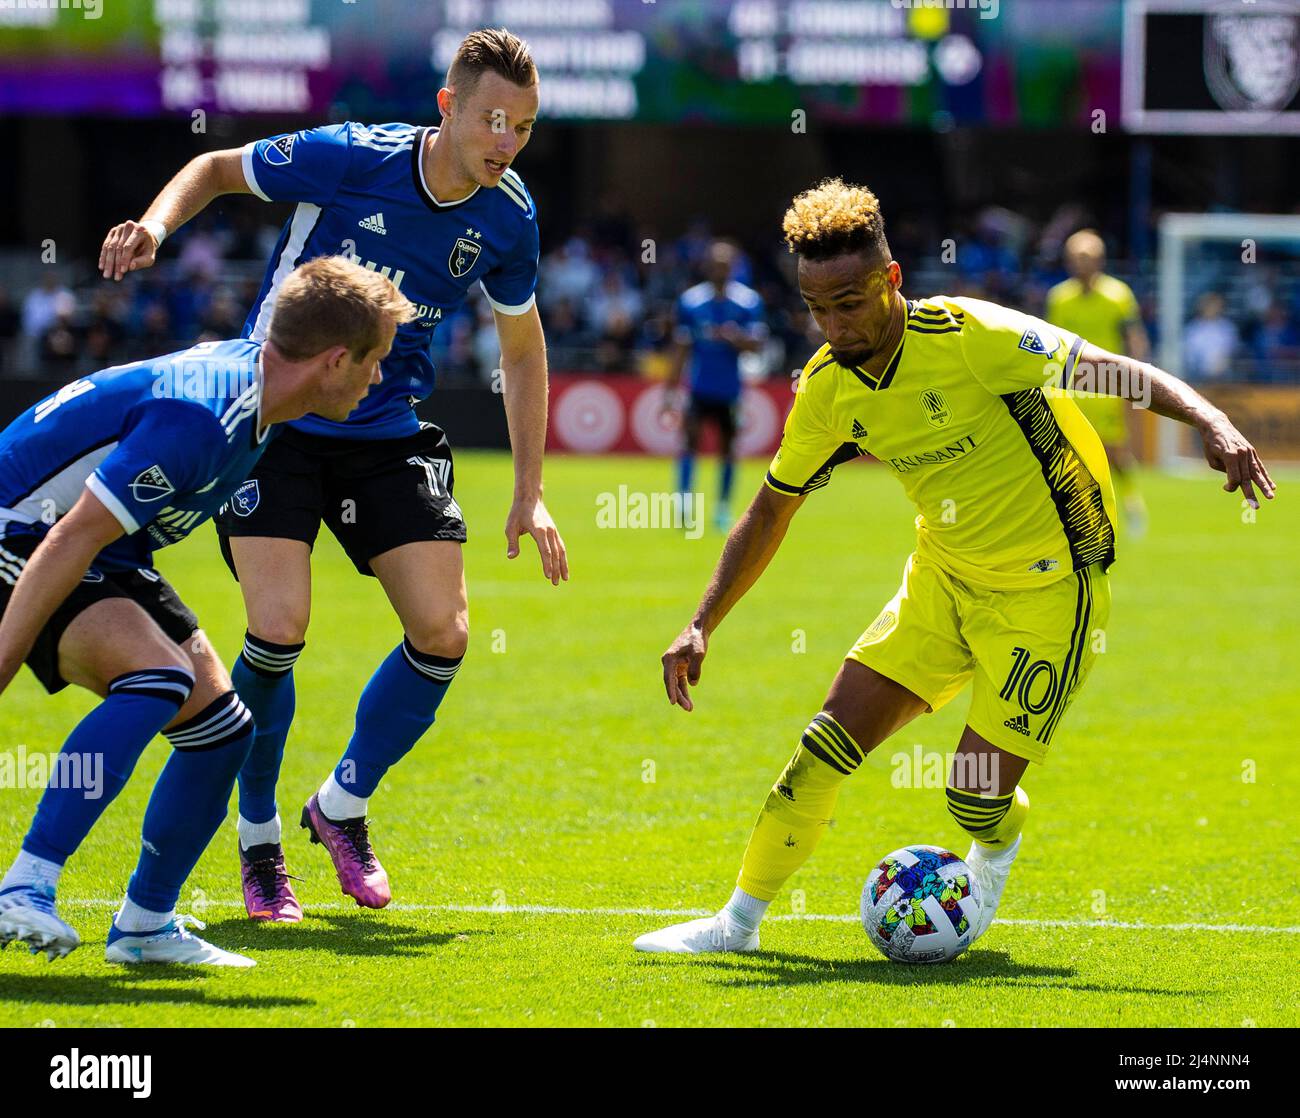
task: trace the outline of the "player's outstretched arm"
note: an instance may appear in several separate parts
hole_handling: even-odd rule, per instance
[[[83,578],[98,552],[123,534],[122,525],[91,492],[85,491],[71,510],[51,528],[26,564],[16,584],[0,625],[0,694],[4,691],[15,676],[49,618]]]
[[[1177,420],[1197,429],[1201,436],[1207,461],[1212,468],[1226,474],[1224,491],[1233,492],[1239,488],[1246,499],[1257,509],[1256,487],[1268,500],[1274,497],[1276,488],[1257,451],[1224,413],[1184,381],[1157,367],[1114,354],[1089,344],[1082,347],[1074,376],[1074,385],[1093,391],[1116,396],[1148,406],[1156,414]]]
[[[101,248],[99,267],[103,277],[119,281],[128,272],[147,268],[154,263],[160,242],[157,225],[171,233],[199,213],[216,197],[230,193],[252,193],[244,178],[241,149],[229,149],[203,154],[190,161],[170,180],[139,221],[129,220],[110,229]]]
[[[793,516],[807,495],[785,496],[764,484],[728,536],[720,558],[696,614],[670,646],[661,659],[664,684],[669,702],[689,712],[694,708],[687,687],[698,684],[709,637],[729,611],[757,581],[781,545]]]
[[[536,306],[517,316],[493,311],[501,349],[504,400],[515,474],[514,496],[505,527],[508,559],[518,557],[520,536],[531,534],[539,550],[544,576],[555,585],[569,578],[566,547],[542,499],[542,469],[547,426],[548,378],[544,333]]]

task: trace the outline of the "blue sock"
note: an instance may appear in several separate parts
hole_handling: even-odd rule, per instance
[[[263,823],[274,819],[277,812],[275,792],[288,733],[294,716],[296,701],[292,669],[305,644],[277,645],[246,633],[244,647],[232,670],[232,681],[241,699],[252,714],[256,725],[256,733],[251,751],[239,774],[239,813],[250,823]]]
[[[170,912],[176,905],[182,886],[224,820],[236,777],[251,748],[255,729],[252,715],[233,689],[221,696],[194,717],[169,731],[166,736],[174,748],[155,786],[143,819],[141,856],[128,885],[127,896],[140,907],[157,912]]]
[[[448,658],[420,653],[405,639],[385,660],[367,684],[358,706],[355,730],[344,755],[335,770],[335,779],[343,789],[361,798],[371,796],[388,770],[402,758],[434,723],[436,712],[464,657]]]
[[[110,803],[123,788],[145,747],[177,714],[193,689],[193,675],[180,669],[168,668],[129,672],[111,681],[107,697],[77,724],[60,753],[60,773],[80,774],[79,787],[55,786],[53,779],[43,794],[22,847],[27,853],[62,865],[80,845]]]
[[[694,464],[694,454],[682,454],[678,460],[678,477],[677,492],[685,494],[692,491]]]
[[[730,458],[722,459],[720,474],[720,507],[723,511],[728,507],[732,490],[734,477],[734,460]]]

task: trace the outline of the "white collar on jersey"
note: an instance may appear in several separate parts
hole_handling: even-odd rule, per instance
[[[462,204],[477,193],[481,185],[476,183],[474,189],[461,198],[446,202],[439,201],[429,185],[425,176],[425,152],[422,148],[435,141],[428,139],[422,146],[417,161],[419,176],[419,183],[428,201],[441,208],[448,208]],[[436,137],[440,128],[431,126],[425,130],[425,137]]]

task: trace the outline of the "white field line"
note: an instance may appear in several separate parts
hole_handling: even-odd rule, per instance
[[[391,903],[383,910],[389,912],[437,912],[500,915],[609,916],[644,916],[688,918],[712,915],[716,909],[670,909],[643,907],[614,908],[610,907],[585,908],[560,906],[528,905],[410,904]],[[999,925],[1034,928],[1078,928],[1138,931],[1194,931],[1265,934],[1300,935],[1300,926],[1276,926],[1187,922],[1162,924],[1105,920],[998,919],[993,922]],[[769,915],[768,921],[821,921],[855,923],[860,919],[858,914],[790,914]],[[243,908],[242,900],[199,898],[187,904],[183,899],[179,909],[192,911],[201,918],[204,908]],[[350,911],[359,906],[332,901],[308,905],[308,911]],[[98,907],[119,907],[120,899],[92,898],[69,903]]]

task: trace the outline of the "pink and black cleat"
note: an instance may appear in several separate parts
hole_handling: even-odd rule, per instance
[[[282,846],[278,843],[267,843],[252,846],[246,850],[240,845],[241,874],[244,900],[248,916],[255,921],[294,923],[302,921],[303,910],[292,888],[285,864]]]
[[[387,875],[370,845],[366,817],[361,817],[335,822],[327,818],[320,809],[318,796],[314,794],[303,808],[300,825],[308,830],[312,842],[324,845],[333,862],[343,893],[354,898],[359,906],[378,909],[386,906],[392,898]]]

